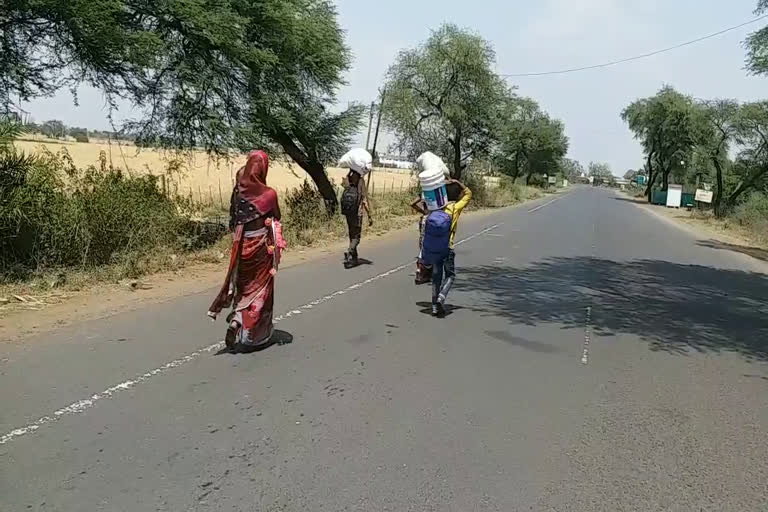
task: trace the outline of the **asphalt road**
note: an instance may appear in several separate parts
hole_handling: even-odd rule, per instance
[[[457,248],[458,282],[450,298],[450,315],[441,321],[426,314],[431,290],[413,285],[412,264],[417,238],[361,247],[361,254],[374,263],[345,272],[337,256],[281,271],[277,291],[278,326],[292,342],[252,355],[215,355],[225,324],[212,324],[204,318],[211,292],[87,323],[18,345],[0,344],[0,511],[54,511],[517,511],[765,511],[768,503],[768,278],[747,258],[684,232],[611,192],[583,187],[557,199],[463,219],[458,238],[472,237]]]

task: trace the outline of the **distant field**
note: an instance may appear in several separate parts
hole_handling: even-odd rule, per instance
[[[186,196],[192,195],[194,199],[206,202],[227,201],[235,172],[245,163],[245,156],[240,156],[233,161],[215,160],[203,152],[194,152],[177,155],[173,153],[143,149],[139,151],[135,146],[124,143],[101,141],[81,142],[42,140],[22,140],[15,143],[18,148],[29,153],[40,152],[43,147],[54,153],[65,148],[79,168],[98,164],[102,150],[114,167],[140,174],[165,175],[169,162],[177,158],[184,162],[182,171],[166,178],[170,191]],[[309,176],[296,164],[290,165],[283,161],[271,162],[268,184],[280,192],[297,187]],[[374,175],[374,192],[378,194],[396,190],[409,189],[413,179],[410,171],[375,170]],[[338,186],[348,171],[336,168],[329,168],[327,173]]]

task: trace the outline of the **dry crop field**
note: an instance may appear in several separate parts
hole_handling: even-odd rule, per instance
[[[170,192],[185,196],[191,195],[196,200],[204,202],[228,201],[234,174],[245,161],[244,154],[230,162],[223,159],[217,160],[200,151],[179,154],[147,149],[140,150],[131,144],[123,142],[94,140],[89,143],[79,143],[72,141],[58,141],[29,137],[14,144],[25,153],[38,153],[44,148],[55,153],[65,148],[77,167],[85,167],[98,164],[102,150],[114,167],[140,174],[166,175],[167,185]],[[268,179],[269,185],[281,192],[298,187],[309,176],[295,164],[290,165],[284,161],[274,161],[271,165]],[[409,170],[376,170],[373,175],[373,192],[377,194],[408,189],[413,184],[413,178]],[[329,167],[328,175],[339,186],[348,171]],[[169,165],[176,161],[181,163],[179,172],[168,173]]]

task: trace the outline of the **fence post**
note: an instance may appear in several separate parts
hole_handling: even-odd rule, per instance
[[[203,199],[202,193],[201,192],[201,188],[199,184],[198,185],[198,194],[199,202],[202,203]]]
[[[223,209],[224,204],[223,201],[223,196],[221,186],[221,181],[219,176],[218,180],[218,184],[220,201],[220,205]]]
[[[163,196],[167,197],[167,192],[166,177],[163,173],[163,175],[161,175],[161,183]]]

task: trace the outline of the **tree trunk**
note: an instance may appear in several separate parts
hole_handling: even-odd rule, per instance
[[[514,166],[514,173],[512,177],[512,181],[515,182],[519,176],[520,170],[520,152],[516,151],[515,155]]]
[[[657,178],[657,173],[654,171],[652,162],[654,154],[652,150],[648,155],[647,159],[648,179],[647,188],[646,186],[645,194],[649,203],[653,202],[652,201],[652,188]]]
[[[318,161],[309,157],[300,149],[289,135],[282,130],[274,134],[274,138],[281,146],[286,153],[304,170],[308,173],[317,187],[326,204],[326,207],[330,213],[335,213],[338,205],[338,200],[336,195],[336,191],[328,178],[323,165]]]
[[[743,193],[752,188],[759,178],[768,173],[768,166],[765,166],[750,176],[748,179],[741,182],[736,189],[726,201],[724,212],[731,211],[736,206],[736,202]]]
[[[460,180],[462,176],[462,157],[461,152],[462,132],[460,128],[456,130],[455,136],[453,140],[454,159],[453,166],[454,170],[453,174],[453,178]]]
[[[669,185],[669,176],[671,172],[671,170],[664,170],[663,173],[662,191],[668,191]]]
[[[723,173],[721,164],[717,156],[713,156],[712,159],[714,165],[716,169],[716,189],[713,200],[713,205],[715,216],[718,218],[722,218],[724,214],[724,211],[722,207],[723,191]]]

